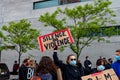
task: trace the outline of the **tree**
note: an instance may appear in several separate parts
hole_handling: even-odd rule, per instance
[[[65,28],[69,28],[73,37],[75,42],[74,44],[70,44],[70,48],[71,48],[73,52],[77,54],[77,59],[78,59],[80,55],[82,50],[87,46],[92,45],[90,44],[94,41],[107,41],[101,35],[101,34],[109,37],[114,34],[113,29],[114,29],[113,27],[105,28],[108,23],[112,24],[116,22],[110,18],[113,17],[115,17],[114,11],[109,8],[109,5],[112,3],[108,0],[93,0],[95,1],[91,4],[86,4],[83,6],[80,5],[76,7],[72,8],[68,8],[62,9],[58,8],[55,12],[51,13],[51,14],[48,12],[43,15],[42,14],[39,18],[39,21],[44,23],[45,26],[50,26],[54,27],[55,30],[60,30]],[[101,32],[102,29],[102,34]]]
[[[1,52],[4,50],[9,49],[13,49],[15,47],[13,46],[12,46],[4,44],[3,39],[4,36],[3,35],[2,31],[0,31],[0,63],[1,61]]]
[[[38,30],[33,28],[30,28],[31,24],[30,23],[27,19],[23,19],[18,22],[10,22],[8,26],[4,25],[3,27],[2,25],[2,31],[3,29],[6,33],[7,31],[6,36],[4,33],[4,38],[3,38],[5,43],[7,44],[5,45],[12,45],[16,47],[14,48],[12,48],[18,52],[19,56],[18,61],[20,65],[20,61],[21,55],[29,50],[35,49],[39,47],[38,46],[37,38],[40,34]]]

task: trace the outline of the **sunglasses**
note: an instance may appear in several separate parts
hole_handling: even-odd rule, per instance
[[[76,59],[70,59],[72,62],[73,60],[76,61]]]

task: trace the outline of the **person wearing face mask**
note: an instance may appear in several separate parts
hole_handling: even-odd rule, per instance
[[[104,64],[104,60],[102,59],[98,59],[96,62],[96,68],[93,69],[91,73],[91,74],[95,73],[100,72],[106,69]]]
[[[81,75],[82,75],[79,70],[77,66],[76,65],[76,57],[72,54],[68,56],[66,60],[66,64],[64,63],[60,60],[59,59],[57,55],[57,45],[54,49],[53,58],[56,65],[60,68],[62,72],[62,76],[63,80],[81,80]]]
[[[115,58],[116,60],[112,65],[112,67],[114,70],[119,79],[120,80],[120,49],[118,49],[117,51],[116,49],[116,54]]]
[[[96,63],[98,73],[99,72],[105,70],[104,60],[102,59],[98,59]]]

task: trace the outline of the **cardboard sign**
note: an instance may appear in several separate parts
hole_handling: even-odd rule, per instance
[[[113,69],[107,69],[109,70],[104,70],[104,71],[92,74],[87,76],[84,76],[83,75],[82,80],[119,80],[115,73]]]
[[[41,36],[38,37],[38,41],[40,48],[41,52],[44,52],[42,51],[53,49],[57,44],[57,46],[61,46],[71,43],[75,42],[74,41],[69,30],[70,29],[67,29],[63,30],[59,30],[59,31],[48,34]]]

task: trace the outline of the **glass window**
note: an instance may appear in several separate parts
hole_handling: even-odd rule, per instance
[[[99,36],[103,37],[108,36],[114,36],[118,35],[116,36],[120,35],[120,26],[106,26],[108,27],[103,27],[95,29],[94,28],[90,29],[86,29],[86,35],[85,33],[84,37],[95,36]],[[111,31],[112,31],[112,32],[111,33]],[[87,34],[87,32],[88,32],[88,33]]]
[[[48,7],[57,6],[59,5],[58,0],[43,0],[45,1],[34,2],[33,5],[33,9],[37,9],[44,8]]]
[[[43,1],[38,1],[33,3],[33,9],[38,9],[43,8],[56,6],[61,5],[73,3],[80,2],[91,1],[89,0],[41,0]]]
[[[61,5],[73,3],[80,2],[91,1],[89,0],[41,0],[43,1],[38,1],[33,3],[33,9],[38,9],[43,8],[56,6]]]

